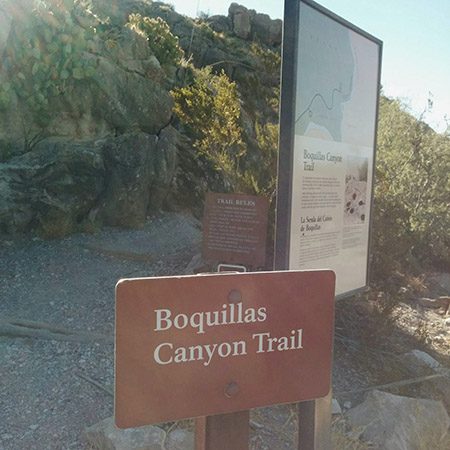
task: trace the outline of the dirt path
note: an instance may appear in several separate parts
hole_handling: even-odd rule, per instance
[[[201,235],[198,222],[191,217],[179,214],[166,214],[150,221],[143,230],[133,231],[106,230],[94,235],[75,235],[61,240],[43,241],[36,239],[0,240],[0,321],[23,319],[61,326],[71,330],[112,336],[114,324],[114,287],[119,278],[177,274],[182,272],[194,254],[198,252]],[[49,340],[0,337],[0,450],[45,449],[83,449],[82,432],[87,427],[113,414],[112,397],[87,381],[86,376],[110,388],[113,383],[113,344],[105,342],[80,343]]]

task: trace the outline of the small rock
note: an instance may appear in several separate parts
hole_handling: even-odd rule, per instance
[[[31,425],[28,427],[33,431],[37,430],[39,427],[39,425],[35,424]]]
[[[208,266],[208,265],[204,259],[203,259],[201,254],[199,253],[192,258],[190,262],[185,269],[183,273],[187,275],[194,274],[204,271],[206,272],[205,267],[207,270]]]
[[[345,403],[344,401],[344,409],[348,410],[349,409],[352,407],[352,403],[350,401],[346,401]]]
[[[435,359],[425,352],[418,350],[412,350],[411,353],[420,361],[432,369],[436,369],[440,367],[440,363],[437,361]]]
[[[342,414],[342,409],[339,403],[336,399],[333,398],[332,401],[332,414],[335,415]]]
[[[405,368],[414,376],[422,376],[427,375],[431,373],[440,367],[440,363],[428,354],[422,351],[418,350],[413,350],[409,352],[404,354],[400,356],[400,361]]]
[[[256,430],[258,430],[264,428],[264,425],[261,424],[253,420],[250,420],[250,427]]]

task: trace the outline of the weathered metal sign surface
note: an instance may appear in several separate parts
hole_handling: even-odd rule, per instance
[[[324,396],[329,392],[331,375],[335,275],[330,271],[284,272],[227,274],[121,280],[116,287],[116,354],[115,419],[118,426],[124,428],[194,417],[234,412],[267,405],[307,400]]]
[[[202,253],[204,258],[221,262],[249,265],[255,268],[264,267],[266,258],[266,243],[269,203],[266,197],[237,194],[228,194],[208,193],[206,197],[203,224],[203,233],[204,237]]]

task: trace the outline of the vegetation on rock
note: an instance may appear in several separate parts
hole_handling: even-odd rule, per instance
[[[140,13],[130,14],[128,23],[126,25],[132,30],[145,37],[152,51],[162,66],[173,65],[178,65],[180,62],[183,55],[183,52],[178,44],[178,38],[171,33],[170,28],[166,22],[160,17],[153,18],[147,17],[142,17]]]
[[[72,0],[49,0],[36,4],[32,14],[24,23],[22,28],[14,37],[13,44],[8,48],[2,64],[5,69],[3,77],[9,80],[3,82],[0,91],[0,107],[5,109],[11,106],[15,95],[33,112],[33,118],[40,126],[45,127],[48,123],[51,112],[50,103],[51,99],[65,94],[73,89],[74,83],[93,76],[96,69],[94,61],[86,56],[86,52],[95,47],[95,31],[86,13]]]

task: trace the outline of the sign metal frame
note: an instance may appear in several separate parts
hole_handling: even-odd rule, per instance
[[[373,208],[377,137],[382,56],[383,45],[380,40],[320,5],[312,0],[284,0],[284,17],[282,59],[281,92],[280,105],[280,127],[278,169],[276,211],[274,270],[289,270],[293,183],[295,128],[295,118],[296,78],[298,73],[299,61],[297,60],[299,40],[300,5],[302,3],[373,42],[378,45],[378,57],[377,92],[375,114],[375,127],[374,132],[371,201],[371,208]],[[299,423],[298,450],[331,450],[331,401],[332,395],[331,391],[325,398],[298,403]],[[373,214],[370,215],[365,281],[366,285],[336,296],[337,300],[345,298],[367,289],[369,281],[370,255],[372,232]]]
[[[379,107],[382,51],[382,41],[318,4],[312,0],[285,0],[283,48],[282,59],[282,77],[280,111],[280,130],[278,172],[275,253],[275,270],[288,270],[291,245],[291,226],[293,182],[295,124],[295,111],[296,85],[299,67],[302,62],[297,59],[299,44],[300,10],[302,4],[310,7],[341,25],[371,41],[379,47],[378,54],[377,93],[376,99],[374,136],[371,196],[371,210],[373,211],[377,129],[377,122]],[[370,214],[366,268],[365,285],[337,295],[335,299],[345,298],[367,289],[369,283],[370,253],[372,233],[373,214]]]

